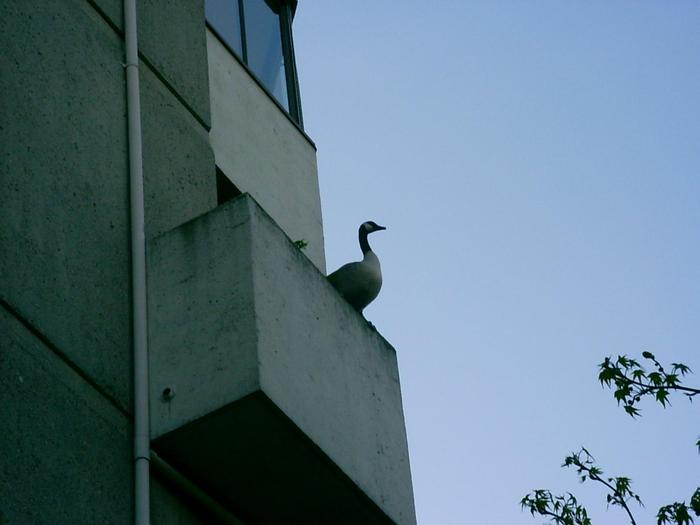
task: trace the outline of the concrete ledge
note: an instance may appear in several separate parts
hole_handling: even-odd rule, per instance
[[[416,523],[396,357],[393,348],[335,292],[318,270],[249,196],[244,195],[153,240],[149,245],[149,295],[153,446],[163,457],[210,488],[241,515],[260,523],[285,522],[326,523]],[[275,511],[253,494],[257,491],[278,502]],[[166,388],[175,397],[162,396]]]

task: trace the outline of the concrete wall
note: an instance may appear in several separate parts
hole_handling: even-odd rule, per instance
[[[95,389],[78,370],[69,366],[57,351],[6,308],[0,305],[0,414],[3,420],[3,429],[0,441],[0,523],[10,525],[69,525],[93,523],[120,525],[132,522],[132,470],[131,449],[132,439],[130,418]],[[204,510],[188,502],[186,496],[172,489],[155,475],[151,479],[151,522],[155,525],[199,525],[216,523]]]
[[[132,487],[130,412],[132,408],[129,220],[125,83],[121,0],[62,0],[58,2],[0,1],[0,8],[0,261],[0,293],[2,321],[0,328],[0,410],[4,423],[0,439],[0,515],[10,524],[131,523]],[[157,235],[217,206],[214,157],[209,142],[209,97],[203,1],[140,0],[139,7],[140,62],[147,235]],[[159,516],[186,515],[170,510],[167,515],[157,500],[165,492],[155,489],[155,513]]]
[[[139,52],[141,56],[178,98],[180,103],[186,108],[208,129],[210,122],[210,114],[208,84],[207,79],[206,43],[201,34],[201,28],[204,21],[203,1],[174,2],[170,0],[138,0],[137,5]],[[120,33],[123,31],[122,0],[94,0],[94,5],[103,18]]]
[[[0,126],[0,237],[0,296],[31,322],[124,408],[130,410],[129,273],[128,191],[123,53],[122,39],[90,5],[82,0],[68,0],[60,2],[0,2],[1,95]]]
[[[73,525],[86,523],[122,525],[131,521],[132,476],[131,461],[131,428],[127,417],[100,394],[50,348],[5,308],[0,306],[0,410],[3,422],[0,444],[0,523],[19,524]]]
[[[304,252],[321,271],[325,273],[325,256],[315,148],[308,138],[291,122],[286,114],[269,97],[212,32],[207,30],[207,39],[209,62],[212,125],[210,136],[218,166],[241,191],[251,194],[282,228],[292,240],[306,240],[309,244]]]
[[[3,2],[0,11],[1,78],[0,177],[4,191],[0,192],[0,295],[45,334],[128,411],[131,405],[130,368],[129,238],[128,189],[123,43],[115,27],[85,0],[68,0],[61,2]],[[202,119],[208,116],[208,110],[195,116],[160,75],[142,62],[141,72],[147,235],[157,235],[217,206],[214,160]],[[199,4],[199,16],[182,23],[182,32],[204,49],[204,8]],[[203,66],[190,70],[186,59],[179,74],[192,86],[200,74],[200,91],[208,92],[207,69]],[[145,32],[156,21],[154,17],[144,19]],[[163,74],[177,76],[172,67]]]

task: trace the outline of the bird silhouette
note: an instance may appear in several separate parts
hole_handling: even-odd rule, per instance
[[[360,247],[364,256],[361,261],[353,262],[344,265],[329,275],[328,280],[340,294],[354,309],[360,312],[377,297],[382,285],[382,276],[380,263],[378,258],[369,245],[367,238],[368,234],[387,229],[371,221],[367,221],[360,225],[358,234]]]

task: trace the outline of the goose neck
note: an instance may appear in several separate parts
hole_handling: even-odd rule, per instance
[[[368,234],[364,227],[360,227],[359,232],[359,243],[363,254],[368,254],[366,253],[371,252],[371,248],[368,242]]]

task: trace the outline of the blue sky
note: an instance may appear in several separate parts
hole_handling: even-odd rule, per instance
[[[584,444],[608,474],[630,476],[647,506],[635,512],[639,523],[651,523],[658,506],[688,498],[700,482],[700,458],[693,444],[700,434],[699,408],[677,396],[669,410],[645,403],[641,420],[628,418],[596,380],[596,366],[606,355],[650,350],[664,361],[682,361],[699,371],[688,382],[700,385],[700,205],[700,3],[688,1],[548,1],[336,2],[302,0],[295,21],[295,41],[306,129],[317,145],[329,271],[360,256],[355,230],[367,218],[389,227],[369,239],[382,261],[385,283],[381,294],[365,313],[398,351],[417,512],[420,524],[526,524],[543,522],[519,511],[518,500],[534,487],[577,493],[598,525],[625,523],[621,510],[606,510],[602,491],[577,482],[574,473],[558,468],[564,456]]]

